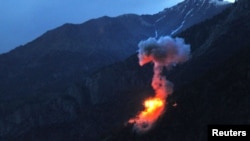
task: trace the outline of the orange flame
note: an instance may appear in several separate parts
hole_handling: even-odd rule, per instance
[[[134,118],[131,119],[127,122],[134,125],[134,128],[137,132],[142,133],[148,131],[153,127],[155,123],[164,112],[165,111],[166,101],[165,101],[172,92],[173,91],[172,87],[173,87],[172,83],[166,80],[165,76],[162,75],[162,70],[163,72],[164,67],[170,67],[179,63],[182,63],[188,60],[190,55],[190,45],[184,43],[184,39],[180,38],[172,38],[169,36],[165,36],[158,39],[154,38],[150,38],[146,40],[142,41],[138,44],[139,49],[138,52],[139,63],[141,67],[142,66],[150,62],[154,63],[154,74],[151,85],[155,92],[155,97],[148,99],[144,102],[145,109],[141,112]],[[176,107],[177,103],[172,106]]]
[[[134,124],[135,130],[142,132],[148,131],[154,124],[162,114],[164,112],[165,106],[165,100],[163,99],[157,98],[159,97],[155,97],[153,98],[145,99],[144,104],[145,109],[138,114],[137,118],[130,119],[128,122]]]
[[[134,129],[139,133],[144,133],[150,130],[154,125],[161,115],[164,113],[166,105],[166,101],[165,101],[170,93],[171,95],[171,90],[172,90],[165,78],[166,77],[164,77],[160,75],[161,69],[161,67],[159,67],[155,66],[153,79],[152,80],[152,88],[153,88],[155,92],[155,96],[152,98],[147,99],[144,101],[144,105],[145,109],[139,113],[136,117],[129,120],[128,123],[134,124]]]
[[[141,118],[152,119],[150,120],[155,119],[155,116],[158,115],[156,114],[160,112],[161,114],[162,108],[163,107],[165,102],[161,99],[157,98],[151,98],[149,99],[148,99],[144,102],[145,110],[141,112],[141,114],[139,115]]]

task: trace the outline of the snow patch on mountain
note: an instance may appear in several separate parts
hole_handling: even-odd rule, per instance
[[[224,1],[216,0],[210,0],[210,3],[217,5],[223,5],[230,4],[235,2],[235,0],[222,0]]]
[[[155,21],[155,23],[159,22],[165,18],[167,17],[165,15],[161,17]]]
[[[188,11],[185,16],[183,21],[182,21],[181,25],[171,32],[171,35],[173,35],[179,31],[184,25],[184,24],[186,21],[187,17],[191,14],[194,9],[192,9]]]

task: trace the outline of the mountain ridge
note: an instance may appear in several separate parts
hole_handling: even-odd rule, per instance
[[[174,16],[170,9],[156,15],[144,15],[140,16],[132,14],[129,14],[112,18],[107,16],[96,19],[90,20],[81,24],[74,25],[72,24],[66,24],[53,30],[47,32],[41,36],[25,45],[17,48],[5,54],[0,55],[0,69],[0,76],[2,79],[2,83],[0,83],[4,92],[0,96],[3,99],[14,94],[17,97],[25,94],[25,90],[31,90],[26,94],[42,89],[51,85],[59,86],[60,81],[68,81],[68,83],[72,83],[74,81],[82,81],[82,79],[95,70],[109,64],[125,59],[136,51],[136,44],[143,39],[154,36],[160,36],[163,34],[170,34],[170,29],[173,27],[166,23],[166,19],[162,19],[159,22],[159,18],[165,15],[165,17]],[[212,6],[215,9],[209,9],[204,13],[210,13],[215,14],[224,9],[226,7],[216,7],[212,4],[207,3],[208,8]],[[172,8],[176,12],[181,8],[186,6],[185,10],[189,8],[193,5],[187,5],[187,1],[185,1]],[[24,90],[13,91],[10,85],[19,85]],[[186,15],[180,14],[177,22],[181,23],[181,19]],[[200,20],[206,18],[204,15]],[[15,81],[19,83],[11,84]],[[19,91],[23,94],[17,94]],[[159,26],[161,28],[156,30]],[[155,23],[157,20],[157,26]],[[168,29],[164,31],[164,28]],[[68,76],[65,79],[64,76]]]
[[[116,62],[124,68],[136,68],[135,71],[130,70],[127,74],[139,79],[116,77],[124,74],[113,68],[106,67],[106,73],[110,73],[110,69],[112,72],[105,81],[103,75],[98,75],[105,65],[115,58],[112,54],[116,55],[114,49],[106,55],[106,48],[109,48],[107,39],[114,41],[115,46],[129,46],[134,50],[138,41],[144,38],[156,35],[154,24],[149,24],[152,19],[159,18],[146,15],[140,17],[133,15],[125,15],[118,18],[102,17],[106,24],[101,28],[93,25],[100,24],[96,19],[88,21],[89,26],[85,27],[88,32],[83,36],[92,36],[91,41],[85,38],[87,43],[95,44],[95,46],[87,47],[88,51],[83,50],[82,53],[77,51],[80,47],[76,46],[75,52],[67,52],[75,42],[65,42],[66,47],[59,46],[65,43],[56,42],[56,40],[60,41],[66,37],[75,38],[83,35],[76,33],[79,28],[69,24],[63,26],[64,30],[55,29],[45,34],[51,34],[49,39],[40,38],[36,39],[47,44],[45,47],[51,49],[44,52],[41,50],[44,46],[35,41],[14,50],[9,53],[0,56],[0,68],[2,68],[0,75],[2,79],[0,90],[1,96],[0,115],[0,138],[15,140],[34,140],[38,136],[45,140],[56,138],[58,140],[66,140],[72,138],[73,134],[75,140],[83,139],[94,140],[98,137],[104,135],[115,126],[120,126],[121,122],[130,117],[132,115],[127,115],[127,111],[132,109],[130,114],[134,114],[143,107],[139,107],[135,108],[131,106],[137,105],[141,98],[152,95],[149,83],[151,78],[148,77],[152,71],[150,65],[140,68],[137,64],[137,59],[133,57],[128,58],[133,64],[126,64],[127,59],[120,62]],[[110,95],[98,92],[93,94],[93,89],[100,91],[101,87],[97,86],[105,83],[106,89],[113,88],[108,86],[117,84],[121,89],[113,89]],[[92,48],[100,48],[100,50],[94,50],[93,53],[99,55],[97,60],[85,56],[85,52],[92,53]],[[115,101],[107,102],[107,100],[113,100],[115,95],[112,94],[119,94]],[[136,27],[129,32],[128,27]],[[111,116],[107,115],[106,111],[114,114]],[[126,101],[131,105],[122,105]],[[9,107],[10,111],[6,111],[4,107]],[[108,29],[113,29],[111,35]],[[82,40],[75,39],[81,44]],[[165,31],[161,33],[157,33],[159,37]],[[138,94],[134,100],[134,93]],[[133,86],[130,90],[126,88]],[[122,40],[124,35],[126,40]],[[121,54],[126,54],[123,50]],[[115,34],[119,31],[120,35]],[[135,19],[130,21],[131,17]],[[98,41],[100,37],[102,42]],[[57,33],[56,37],[53,32]],[[126,19],[126,23],[122,19]],[[113,39],[117,38],[117,42]],[[129,41],[126,41],[129,36]],[[69,132],[67,128],[71,129]]]
[[[197,45],[193,52],[201,52],[187,63],[173,69],[171,73],[165,72],[167,78],[175,84],[180,85],[179,83],[185,84],[181,87],[175,88],[175,92],[169,99],[168,109],[166,113],[152,131],[146,134],[140,135],[136,135],[133,131],[132,126],[125,126],[119,130],[111,132],[99,140],[104,140],[113,141],[117,140],[121,141],[125,140],[148,141],[153,141],[157,140],[161,141],[168,140],[207,140],[207,124],[249,124],[249,92],[250,72],[249,65],[250,61],[249,54],[249,42],[248,38],[250,31],[249,16],[250,12],[249,8],[250,4],[248,0],[241,0],[234,7],[208,21],[197,25],[178,35],[182,37],[187,37],[189,41],[188,43],[198,41],[194,39],[196,38],[202,33],[212,32],[208,36],[216,36],[216,38],[211,38],[211,43],[207,45],[206,40],[202,40],[205,45],[206,49],[205,53],[202,50],[204,46]],[[150,67],[142,69],[148,69],[144,75],[150,75]],[[126,70],[122,69],[121,72],[134,71],[130,69]],[[114,65],[109,69],[117,69]],[[213,34],[218,32],[222,32],[219,35]],[[139,107],[140,102],[138,100],[138,105],[134,106]],[[149,84],[145,83],[144,89]],[[142,76],[136,76],[138,77],[145,78]],[[137,58],[135,54],[133,58]],[[176,106],[172,106],[175,102]],[[127,63],[132,63],[128,61]]]

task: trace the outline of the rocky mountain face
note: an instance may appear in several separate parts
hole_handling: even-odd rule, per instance
[[[54,30],[49,31],[37,39],[24,46],[19,47],[6,54],[0,55],[0,76],[2,81],[0,82],[1,86],[1,99],[7,99],[15,97],[21,97],[31,93],[38,93],[52,86],[54,90],[49,88],[50,91],[60,91],[74,81],[80,81],[90,73],[100,67],[125,58],[131,54],[131,52],[135,52],[135,44],[141,39],[152,35],[153,31],[150,26],[142,22],[142,17],[135,15],[125,15],[117,18],[103,17],[99,19],[89,21],[80,25],[66,24]],[[12,89],[14,85],[16,88]]]
[[[250,91],[250,59],[249,55],[250,51],[249,47],[250,43],[248,39],[250,28],[250,2],[247,0],[239,0],[233,7],[225,11],[212,19],[192,27],[177,35],[184,38],[192,45],[192,58],[186,63],[173,69],[169,72],[165,72],[166,77],[175,84],[175,91],[169,99],[168,109],[155,128],[149,133],[142,135],[136,135],[133,131],[130,125],[125,126],[119,130],[111,132],[99,140],[110,141],[125,141],[129,140],[144,141],[186,140],[187,141],[198,140],[202,141],[207,140],[207,125],[212,124],[250,124],[250,119],[249,103],[250,97],[249,93]],[[138,68],[119,69],[118,64],[109,68],[121,73],[116,77],[128,77],[133,78],[133,74],[126,75],[128,72],[139,71]],[[142,75],[135,78],[143,80],[147,76],[152,76],[150,69],[153,66],[147,66],[142,69],[148,70]],[[123,83],[125,87],[127,82],[128,87],[122,89],[130,89],[130,82],[116,81],[118,83]],[[140,107],[141,102],[139,99],[134,106],[135,107]],[[108,74],[105,69],[98,74]],[[144,88],[147,88],[147,81],[145,81]],[[134,64],[127,59],[128,64]],[[113,74],[111,81],[116,78]],[[92,80],[95,81],[95,74]],[[118,87],[114,87],[115,90],[119,89]],[[134,54],[134,58],[138,57]],[[140,84],[137,88],[140,89]],[[146,93],[144,97],[148,96]],[[133,85],[132,88],[137,86]]]
[[[155,15],[143,15],[141,16],[129,14],[113,18],[109,17],[103,17],[98,19],[94,19],[78,25],[66,24],[56,29],[47,32],[43,35],[35,40],[23,46],[17,48],[8,53],[0,55],[0,140],[23,140],[27,141],[32,140],[51,140],[55,141],[72,140],[96,140],[99,138],[106,138],[111,132],[121,128],[122,123],[132,116],[142,108],[140,104],[144,97],[152,95],[152,90],[150,86],[152,71],[152,66],[139,67],[136,55],[129,56],[134,53],[140,40],[153,36],[158,36],[172,33],[175,35],[185,29],[194,24],[211,17],[224,9],[224,6],[219,7],[206,1],[189,1],[187,0],[172,8],[169,8]],[[216,37],[220,38],[223,34],[228,32],[229,27],[222,24],[228,25],[225,21],[237,22],[236,17],[240,18],[240,15],[246,11],[242,12],[241,8],[233,8],[216,20],[205,22],[180,34],[183,37],[187,38],[188,42],[197,50],[197,56],[203,56],[200,50],[210,49],[211,43],[214,43]],[[189,72],[193,70],[175,70],[176,74],[170,75],[176,82],[181,81],[182,76],[186,76],[184,72]],[[203,12],[197,9],[204,10],[205,16],[197,16]],[[216,31],[209,33],[214,27]],[[239,4],[233,6],[245,7]],[[196,7],[192,6],[195,2]],[[109,64],[113,65],[103,67]],[[186,81],[190,80],[185,78]]]
[[[227,6],[217,6],[208,2],[209,0],[198,1],[196,0],[187,0],[171,8],[168,8],[158,14],[152,15],[143,15],[141,16],[129,14],[113,18],[109,17],[103,17],[91,20],[79,25],[70,24],[66,24],[56,29],[47,32],[43,35],[28,44],[18,47],[8,53],[0,55],[0,74],[1,82],[0,95],[1,99],[11,99],[15,94],[15,97],[21,97],[31,93],[38,93],[48,87],[53,86],[53,90],[60,90],[75,81],[83,81],[79,78],[83,78],[95,70],[104,66],[124,59],[133,54],[137,49],[137,43],[141,40],[152,36],[156,36],[171,34],[171,32],[177,33],[196,23],[211,17],[223,10]],[[18,87],[13,89],[12,86]]]
[[[221,7],[223,9],[229,6],[227,5],[217,5],[216,3],[212,3],[211,0],[185,0],[185,1],[179,4],[174,7],[166,9],[154,16],[156,17],[155,24],[156,31],[160,37],[160,35],[175,35],[183,31],[189,27],[206,19],[212,17],[218,13],[221,12]],[[177,17],[175,18],[170,18],[172,17]]]

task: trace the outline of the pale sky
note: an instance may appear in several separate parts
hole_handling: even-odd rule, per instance
[[[159,12],[165,8],[170,7],[184,0],[159,0],[155,1],[151,0],[88,0],[1,0],[0,5],[0,54],[8,51],[20,45],[23,45],[33,40],[48,30],[53,29],[65,23],[82,23],[87,20],[100,17],[105,15],[113,17],[118,15],[130,13],[141,14],[154,14]]]

